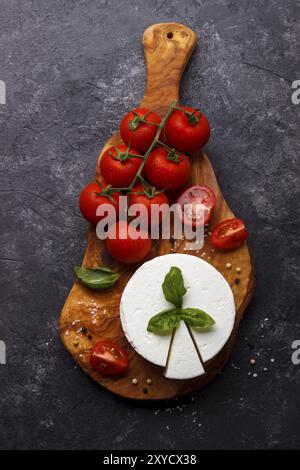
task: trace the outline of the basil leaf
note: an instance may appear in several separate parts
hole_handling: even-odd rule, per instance
[[[195,308],[186,308],[181,310],[179,315],[181,319],[185,321],[189,326],[196,328],[203,329],[207,329],[211,327],[215,324],[215,320],[208,314],[202,310]]]
[[[170,271],[167,274],[162,285],[162,289],[166,299],[168,301],[174,305],[178,308],[181,308],[183,299],[183,297],[187,291],[185,287],[181,270],[177,267],[171,267]]]
[[[157,314],[150,319],[148,323],[147,331],[157,334],[164,334],[168,333],[175,328],[176,328],[180,321],[180,317],[177,309],[169,309],[161,312]]]
[[[116,273],[110,269],[105,267],[85,268],[79,266],[75,266],[74,270],[77,277],[81,282],[83,284],[87,287],[93,290],[104,289],[111,287],[115,284],[118,279],[120,275]]]

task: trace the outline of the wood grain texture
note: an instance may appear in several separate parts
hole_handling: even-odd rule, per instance
[[[167,399],[193,392],[212,380],[224,367],[234,346],[236,336],[241,318],[254,292],[254,271],[250,253],[247,244],[232,252],[224,253],[214,251],[207,236],[203,248],[198,252],[186,250],[184,240],[173,242],[167,240],[153,241],[152,249],[146,261],[154,257],[172,252],[191,254],[202,258],[210,263],[224,275],[233,290],[237,314],[233,331],[228,341],[220,353],[205,365],[206,374],[198,378],[184,381],[163,378],[163,369],[145,360],[134,351],[127,341],[123,333],[119,316],[119,306],[122,293],[126,284],[139,265],[128,266],[120,265],[110,257],[105,247],[105,243],[97,238],[94,227],[90,227],[83,266],[90,267],[104,264],[116,269],[121,275],[117,285],[113,288],[100,292],[91,291],[75,281],[61,313],[60,324],[61,339],[68,350],[82,369],[98,383],[113,392],[126,398],[148,400]],[[147,81],[146,90],[141,105],[150,108],[163,116],[172,101],[179,98],[179,88],[182,72],[191,55],[196,43],[196,34],[185,26],[174,23],[162,23],[150,27],[144,32],[143,41],[147,66]],[[128,351],[129,359],[129,368],[122,376],[115,378],[103,377],[89,366],[89,356],[92,345],[101,337],[110,338]],[[216,207],[210,224],[211,228],[223,219],[234,216],[223,197],[210,162],[205,153],[193,154],[191,183],[206,184],[212,188],[216,196]],[[108,147],[122,141],[117,132],[104,146],[99,158]],[[138,378],[138,385],[132,385],[132,378]],[[146,383],[147,378],[151,378],[152,383],[149,387]],[[226,268],[227,261],[233,265],[231,269]],[[236,267],[241,267],[241,274],[236,273]],[[239,284],[234,283],[236,278],[240,278]],[[96,175],[99,176],[97,161]]]

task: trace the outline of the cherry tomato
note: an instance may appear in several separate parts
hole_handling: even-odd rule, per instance
[[[108,339],[102,339],[93,345],[91,354],[90,359],[90,365],[98,372],[105,376],[118,375],[122,373],[126,369],[128,365],[128,360],[127,355],[123,349],[119,346]]]
[[[223,250],[229,250],[234,249],[240,247],[243,243],[248,237],[248,231],[245,226],[244,222],[240,219],[236,218],[230,218],[224,220],[217,225],[214,229],[211,235],[211,242],[214,247]]]
[[[147,219],[142,222],[147,224],[148,229],[153,225],[157,225],[154,220],[151,216],[151,208],[155,205],[163,205],[161,204],[170,205],[167,197],[164,192],[159,192],[153,187],[145,187],[141,184],[137,184],[133,189],[129,196],[130,200],[129,207],[135,204],[143,204],[147,210]],[[162,220],[168,213],[168,208],[166,207],[159,212],[159,216],[158,218],[160,224]]]
[[[170,152],[163,148],[156,148],[151,152],[145,165],[145,173],[148,181],[154,186],[160,189],[164,189],[173,190],[178,189],[186,184],[190,176],[191,170],[191,165],[188,157],[183,154],[176,154],[172,151]]]
[[[110,147],[102,156],[100,160],[100,173],[106,182],[117,188],[122,188],[130,186],[142,162],[142,158],[129,157],[132,155],[141,156],[137,151],[122,144],[116,146]]]
[[[208,141],[210,136],[210,126],[208,120],[201,112],[189,107],[183,106],[182,110],[174,110],[171,114],[166,123],[164,130],[164,134],[170,146],[175,148],[180,151],[190,153],[200,150]]]
[[[160,116],[146,108],[136,108],[125,115],[122,120],[120,126],[120,130],[121,136],[124,142],[142,153],[146,152],[152,143],[156,135],[158,127],[161,122]],[[148,122],[144,122],[140,119],[143,119]]]
[[[178,215],[183,221],[184,217],[184,213],[186,214],[185,223],[187,223],[194,227],[199,226],[204,223],[207,224],[210,219],[212,215],[215,204],[215,197],[214,193],[208,186],[202,185],[194,185],[183,191],[177,201],[178,205]],[[204,221],[202,218],[202,209],[204,213]]]
[[[151,241],[148,232],[142,229],[138,230],[129,225],[127,221],[122,220],[109,227],[107,239],[107,248],[112,257],[113,257],[120,262],[128,264],[137,263],[147,256],[151,248]]]
[[[115,192],[111,194],[105,192],[105,188],[106,190],[108,184],[102,183],[103,189],[96,181],[89,184],[84,187],[80,194],[79,201],[79,207],[82,214],[84,218],[90,222],[91,224],[96,225],[104,216],[97,216],[96,213],[98,206],[102,204],[112,204],[116,211],[119,207],[119,200],[120,194],[119,192]]]

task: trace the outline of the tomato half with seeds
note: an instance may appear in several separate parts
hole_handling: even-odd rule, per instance
[[[180,219],[186,221],[184,222],[194,227],[200,226],[208,223],[212,215],[215,204],[215,196],[213,191],[206,185],[194,185],[183,191],[177,201],[177,213]]]
[[[179,154],[174,151],[169,151],[164,148],[156,148],[151,152],[145,165],[145,174],[148,181],[154,186],[160,189],[177,190],[186,184],[191,174],[191,165],[188,157],[183,154]]]
[[[106,182],[117,188],[126,188],[131,184],[143,160],[141,154],[134,149],[127,146],[128,145],[120,144],[122,145],[113,146],[104,152],[100,160],[100,173]]]
[[[120,131],[123,141],[141,153],[145,153],[151,145],[155,137],[161,121],[160,117],[155,113],[146,108],[136,108],[125,115],[122,120],[120,126]]]
[[[136,228],[131,224],[124,220],[121,220],[109,228],[106,243],[107,248],[112,257],[122,263],[131,264],[139,262],[147,256],[151,248],[151,240],[148,232],[142,229]]]
[[[173,110],[166,123],[164,129],[164,133],[169,145],[184,153],[192,153],[200,149],[208,142],[210,135],[210,126],[206,117],[198,110],[189,107],[183,106],[180,110],[178,109]]]
[[[107,188],[107,184],[103,182],[101,186],[95,181],[85,186],[81,192],[79,198],[79,207],[82,214],[84,218],[92,224],[95,225],[105,216],[97,216],[96,213],[98,206],[105,204],[111,204],[117,212],[119,207],[119,202],[120,192],[115,192],[111,193]]]
[[[143,224],[147,224],[148,230],[152,226],[156,226],[162,222],[163,218],[167,216],[168,212],[169,202],[167,197],[165,193],[157,190],[155,187],[146,187],[141,184],[137,184],[133,189],[129,196],[129,208],[135,204],[140,204],[144,206],[146,210],[147,214],[145,220],[141,217]],[[155,204],[157,207],[157,218],[155,217],[154,212],[154,208]],[[158,213],[159,205],[161,210]]]
[[[212,245],[216,248],[220,250],[232,250],[237,248],[241,246],[248,237],[248,231],[244,223],[241,219],[235,218],[230,218],[224,220],[216,226],[213,230],[210,238]]]
[[[90,359],[90,363],[91,367],[101,374],[107,376],[111,376],[118,375],[125,371],[128,365],[128,359],[127,355],[123,349],[112,341],[108,339],[102,339],[94,344],[91,354]]]

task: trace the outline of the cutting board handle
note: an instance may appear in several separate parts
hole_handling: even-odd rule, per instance
[[[185,67],[189,60],[197,41],[196,34],[190,29],[182,24],[174,23],[161,23],[153,25],[146,29],[143,35],[143,44],[145,57],[147,65],[147,77],[145,93],[140,105],[157,112],[161,115],[168,109],[171,101],[175,100],[179,101],[179,94],[180,80]]]

